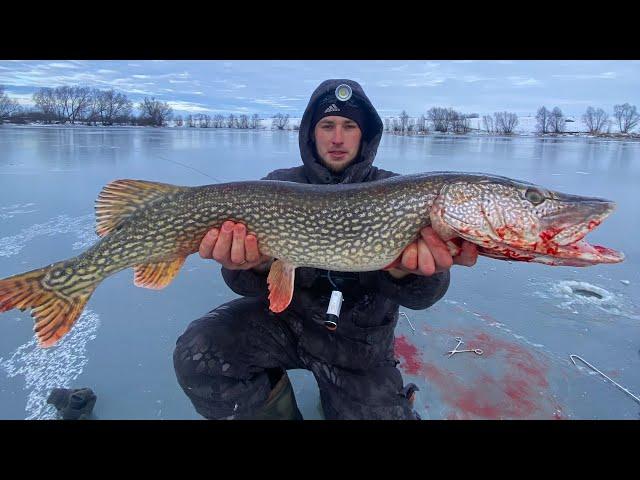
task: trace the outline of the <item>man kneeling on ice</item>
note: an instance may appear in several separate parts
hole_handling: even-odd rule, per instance
[[[453,258],[444,242],[428,227],[421,231],[421,237],[407,247],[396,261],[384,270],[358,273],[329,271],[313,268],[296,269],[293,298],[286,310],[276,314],[269,310],[267,277],[273,259],[261,254],[255,236],[247,232],[243,224],[226,221],[220,229],[210,230],[200,244],[200,256],[221,262],[223,278],[232,290],[243,297],[220,306],[191,324],[178,340],[174,354],[174,366],[179,383],[199,414],[209,419],[302,419],[286,371],[290,369],[306,369],[312,371],[318,383],[325,419],[419,419],[412,407],[415,388],[411,383],[405,387],[394,354],[394,330],[397,323],[400,305],[415,310],[428,308],[443,297],[449,285],[452,264],[471,266],[477,261],[477,246],[465,241],[460,254]],[[383,179],[398,174],[372,166],[383,131],[382,121],[359,84],[349,80],[326,80],[314,92],[301,120],[299,142],[303,166],[270,172],[264,179],[313,184],[359,183]]]

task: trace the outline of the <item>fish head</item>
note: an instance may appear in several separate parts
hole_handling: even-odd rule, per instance
[[[609,248],[590,244],[583,240],[584,236],[601,224],[615,209],[615,203],[605,199],[560,193],[532,184],[499,177],[491,178],[484,179],[464,180],[444,185],[434,204],[431,214],[432,224],[437,225],[477,245],[479,254],[500,259],[541,263],[549,265],[585,266],[603,263],[616,263],[624,260],[624,254]]]

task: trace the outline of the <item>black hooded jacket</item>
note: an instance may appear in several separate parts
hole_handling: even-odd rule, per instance
[[[275,170],[263,178],[269,180],[281,180],[312,184],[351,183],[367,182],[387,178],[398,174],[372,166],[383,132],[383,124],[378,114],[358,83],[344,78],[324,81],[313,93],[301,121],[299,133],[299,144],[303,165],[298,167]],[[429,276],[408,275],[400,279],[395,279],[385,271],[353,273],[347,272],[331,272],[328,278],[326,270],[301,267],[296,269],[294,294],[288,310],[299,312],[308,318],[320,319],[324,317],[333,285],[337,285],[345,297],[339,323],[352,321],[361,327],[373,327],[388,324],[395,327],[399,305],[415,310],[427,308],[443,297],[449,286],[449,271]],[[338,85],[346,83],[352,88],[353,98],[359,100],[366,110],[367,123],[362,126],[363,136],[359,158],[342,172],[336,175],[319,162],[316,156],[311,121],[317,101],[328,92],[334,92]],[[253,270],[229,270],[222,267],[222,275],[228,286],[236,293],[243,296],[268,296],[267,273],[258,273]]]

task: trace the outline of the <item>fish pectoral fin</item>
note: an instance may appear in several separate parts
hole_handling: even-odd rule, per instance
[[[271,267],[267,280],[269,291],[270,310],[276,313],[284,311],[291,301],[293,295],[295,274],[295,266],[287,263],[281,260],[275,260]]]
[[[96,228],[97,234],[102,237],[114,229],[124,220],[135,212],[157,199],[185,188],[168,184],[138,180],[123,179],[114,181],[105,186],[99,195],[95,205],[97,223]]]
[[[139,287],[143,287],[153,289],[161,289],[170,284],[177,274],[186,260],[186,256],[182,256],[168,261],[142,264],[134,266],[134,284]]]
[[[43,284],[43,280],[50,269],[58,265],[55,264],[51,266],[0,280],[0,312],[7,311],[13,308],[17,308],[23,311],[29,308],[35,321],[34,329],[40,346],[46,348],[54,345],[72,328],[98,284],[89,284],[81,289],[77,289],[70,295],[66,295],[56,289],[46,288]]]

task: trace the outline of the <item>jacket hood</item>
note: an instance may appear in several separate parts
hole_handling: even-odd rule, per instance
[[[332,183],[352,183],[364,181],[368,176],[380,142],[383,130],[382,120],[361,87],[359,83],[346,79],[331,79],[321,83],[313,93],[302,117],[299,132],[299,145],[305,173],[311,183],[327,184]],[[328,93],[333,93],[340,84],[348,84],[352,90],[352,98],[356,99],[363,107],[365,111],[366,121],[359,155],[353,163],[343,171],[339,173],[332,172],[321,163],[317,157],[311,129],[311,122],[319,99]]]

